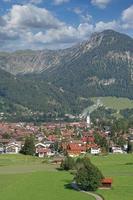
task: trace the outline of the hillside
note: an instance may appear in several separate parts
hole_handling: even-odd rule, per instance
[[[32,113],[35,113],[35,115],[41,115],[43,119],[44,118],[48,116],[50,117],[53,116],[62,116],[66,113],[76,112],[79,108],[80,107],[80,103],[76,102],[74,98],[74,94],[72,94],[68,92],[64,94],[63,94],[62,90],[51,84],[42,79],[38,79],[37,77],[17,77],[11,74],[0,69],[0,112],[13,113],[18,117],[22,115],[26,116],[28,115],[32,115]],[[88,105],[90,101],[88,99],[86,107]],[[71,98],[68,97],[71,96]]]
[[[54,101],[53,95],[54,96],[55,94],[55,100],[56,98],[56,88],[54,88],[51,86],[50,86],[45,82],[44,81],[40,82],[35,82],[35,80],[30,80],[16,77],[13,75],[9,74],[9,73],[2,70],[0,70],[0,95],[1,101],[2,99],[4,103],[8,104],[8,103],[12,105],[10,111],[10,112],[14,111],[14,108],[12,106],[16,104],[21,105],[22,105],[26,108],[36,111],[38,110],[45,111],[49,106],[51,110],[53,109],[52,106],[52,101]],[[6,110],[6,106],[5,104],[5,108]],[[61,99],[61,94],[60,97]]]
[[[53,50],[33,51],[29,50],[9,53],[0,52],[0,112],[7,111],[7,106],[10,112],[21,112],[26,109],[29,112],[33,111],[35,112],[39,111],[47,115],[62,116],[66,113],[77,114],[81,113],[83,109],[92,104],[90,97],[107,96],[125,97],[133,99],[133,39],[126,35],[111,30],[107,30],[100,33],[93,34],[89,40],[68,49],[62,50]],[[5,105],[3,110],[3,105]]]
[[[92,35],[90,41],[85,43],[80,46],[78,56],[72,57],[74,58],[51,71],[47,70],[48,72],[43,73],[51,83],[66,90],[73,92],[82,97],[87,98],[91,96],[121,96],[126,97],[133,98],[132,90],[133,88],[133,39],[125,35],[112,31],[104,31],[104,32],[97,34]]]

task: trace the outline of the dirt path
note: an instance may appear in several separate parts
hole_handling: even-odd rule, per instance
[[[87,194],[92,196],[97,200],[104,200],[101,196],[92,192],[87,192],[79,189],[77,185],[74,183],[71,184],[71,185],[73,189],[74,189]]]

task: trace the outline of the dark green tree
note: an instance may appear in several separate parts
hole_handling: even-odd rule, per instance
[[[128,142],[127,153],[132,153],[133,151],[133,145],[130,141],[129,139]]]
[[[101,179],[103,179],[104,178],[102,174],[98,168],[89,161],[91,160],[87,157],[84,157],[81,163],[81,160],[78,161],[78,166],[76,174],[74,180],[75,180],[77,185],[82,189],[88,191],[95,191],[101,184]]]
[[[95,133],[94,135],[96,145],[97,144],[102,148],[107,151],[108,151],[109,146],[108,148],[108,142],[106,138],[102,136],[98,133]]]
[[[117,144],[122,147],[126,144],[126,141],[121,135],[118,139]]]
[[[34,138],[31,134],[29,137],[28,135],[25,139],[25,141],[24,146],[23,146],[21,151],[19,152],[25,155],[34,155],[35,153],[35,149]]]
[[[66,158],[62,161],[60,166],[61,168],[61,169],[65,170],[69,170],[74,169],[75,165],[75,162],[73,158],[68,156],[66,156]]]

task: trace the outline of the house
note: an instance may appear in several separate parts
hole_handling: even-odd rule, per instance
[[[51,146],[51,142],[47,141],[43,143],[41,143],[41,142],[36,144],[35,147],[38,148],[49,148]]]
[[[93,147],[92,146],[91,151],[90,153],[93,155],[99,155],[101,153],[101,149],[98,147]]]
[[[85,143],[92,144],[94,144],[95,140],[93,136],[88,136],[84,135],[86,136],[82,137],[82,141]]]
[[[78,155],[82,154],[85,154],[86,152],[86,146],[81,145],[77,143],[69,143],[67,146],[67,152],[70,157],[80,156]]]
[[[46,145],[42,143],[37,143],[35,146],[36,152],[37,154],[40,148],[42,151],[42,149],[46,149]]]
[[[46,148],[49,148],[54,145],[54,142],[52,141],[46,141],[42,144],[44,144]]]
[[[121,147],[115,146],[112,147],[112,153],[114,154],[118,154],[116,153],[120,154],[123,154],[124,153]]]
[[[46,156],[51,155],[51,150],[47,148],[40,148],[36,149],[36,153],[40,159],[41,158],[42,158]]]
[[[17,143],[13,142],[11,143],[9,143],[5,148],[5,153],[10,154],[15,154],[19,153],[20,149],[21,149],[21,145]]]
[[[3,144],[0,144],[0,154],[4,153],[4,148]]]
[[[103,188],[110,189],[112,186],[112,178],[105,178],[101,180],[101,187],[99,188]]]
[[[57,140],[56,135],[50,135],[47,137],[48,141],[55,142]]]
[[[35,145],[36,150],[36,154],[39,155],[37,156],[41,158],[47,156],[51,156],[55,155],[55,151],[54,153],[50,148],[51,143],[47,143],[49,144],[45,143],[47,144],[39,143]]]

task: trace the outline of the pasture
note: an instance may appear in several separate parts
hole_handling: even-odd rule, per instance
[[[133,200],[133,154],[127,155],[129,154],[124,154],[122,155],[115,155],[103,156],[91,157],[92,162],[97,166],[98,166],[101,171],[103,172],[104,176],[113,178],[113,185],[111,190],[98,190],[97,193],[101,194],[105,199],[106,200],[119,200],[117,199],[124,200]]]
[[[59,171],[56,170],[57,165],[45,164],[47,163],[42,163],[42,159],[27,156],[17,155],[0,155],[0,195],[1,199],[6,200],[45,200],[43,199],[50,200],[94,200],[94,198],[90,197],[86,194],[74,191],[69,187],[69,183],[70,183],[72,179],[72,175],[69,174],[69,172]]]
[[[109,97],[95,97],[91,98],[94,103],[96,103],[97,99],[99,99],[101,104],[102,104],[106,107],[111,108],[118,111],[123,110],[128,108],[131,109],[133,108],[133,100],[127,99],[129,98],[125,98]]]
[[[42,200],[44,199],[49,200],[94,200],[93,198],[86,194],[75,191],[70,188],[69,185],[73,177],[69,172],[59,171],[56,170],[57,165],[42,163],[42,159],[34,157],[19,155],[0,155],[0,195],[1,199],[6,200],[37,200],[35,199]],[[122,154],[124,155],[93,156],[90,156],[91,161],[101,170],[106,177],[112,177],[113,181],[112,190],[99,190],[96,192],[100,194],[107,200],[133,200],[133,155]]]

